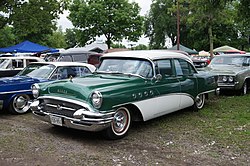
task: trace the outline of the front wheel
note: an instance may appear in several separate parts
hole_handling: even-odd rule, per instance
[[[20,94],[22,95],[18,95],[14,97],[9,107],[9,111],[14,114],[22,114],[26,113],[29,109],[30,108],[29,103],[30,98],[29,96],[25,94]]]
[[[241,96],[242,95],[246,95],[248,90],[248,86],[246,81],[245,81],[240,91]]]
[[[130,113],[128,109],[124,107],[119,107],[121,108],[118,108],[111,123],[110,127],[105,130],[104,132],[104,136],[108,139],[113,139],[111,140],[123,138],[127,133],[131,123],[131,118]]]
[[[194,105],[193,106],[195,111],[197,111],[203,108],[204,107],[205,99],[205,94],[200,94],[196,96]]]

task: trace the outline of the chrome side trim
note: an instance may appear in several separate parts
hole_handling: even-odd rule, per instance
[[[17,90],[19,91],[14,91],[4,92],[0,92],[0,95],[3,94],[18,93],[23,92],[31,92],[31,90]]]

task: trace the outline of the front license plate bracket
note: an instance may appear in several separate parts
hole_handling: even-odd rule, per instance
[[[62,124],[62,118],[60,117],[55,116],[51,115],[50,114],[50,118],[51,124],[59,126],[62,126],[63,122]]]

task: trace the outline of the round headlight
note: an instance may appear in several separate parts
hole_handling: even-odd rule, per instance
[[[227,82],[227,76],[223,76],[222,80],[223,82]]]
[[[100,92],[96,91],[94,92],[93,92],[91,96],[92,100],[92,103],[95,108],[100,108],[102,104],[102,96]]]
[[[234,80],[232,76],[229,76],[228,80],[229,82],[233,82]]]
[[[36,98],[39,96],[39,92],[40,88],[38,84],[34,84],[31,86],[33,97]]]

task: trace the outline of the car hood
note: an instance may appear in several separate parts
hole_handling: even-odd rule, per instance
[[[30,78],[32,77],[22,76],[16,76],[12,77],[8,77],[0,78],[0,87],[4,87],[5,88],[0,88],[0,91],[3,92],[11,91],[22,90],[30,89],[30,87],[33,83],[44,82],[45,80],[46,79]]]
[[[207,68],[203,70],[208,71],[210,72],[218,75],[235,75],[245,70],[246,68],[241,66],[227,65],[219,65],[213,66],[215,65],[211,65],[207,67],[205,67]]]
[[[67,97],[72,98],[77,98],[80,100],[88,100],[93,91],[99,91],[104,95],[108,92],[113,92],[108,94],[116,95],[125,91],[130,90],[134,90],[133,86],[134,87],[136,87],[141,84],[145,84],[145,80],[141,78],[132,76],[127,76],[101,75],[97,74],[97,75],[88,76],[83,78],[74,78],[71,80],[64,80],[52,82],[48,84],[44,84],[45,87],[41,87],[41,90],[47,91],[44,93],[46,94],[63,96],[67,95]],[[40,85],[43,86],[43,84]]]

